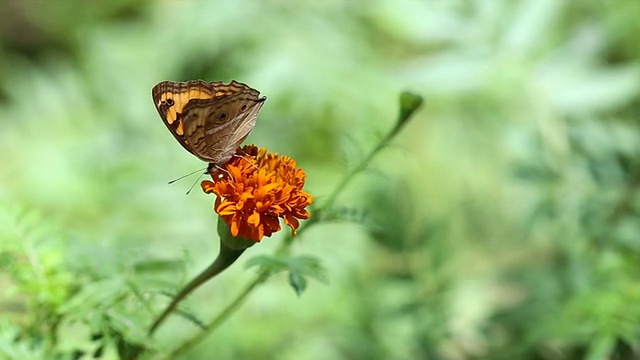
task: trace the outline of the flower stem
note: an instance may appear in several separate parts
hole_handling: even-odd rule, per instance
[[[200,342],[237,310],[254,288],[261,283],[266,280],[268,276],[268,272],[262,271],[253,281],[248,284],[242,292],[238,294],[234,300],[225,308],[199,333],[185,342],[180,346],[174,350],[168,355],[167,359],[173,359],[184,352],[188,350]]]
[[[358,173],[366,169],[368,165],[376,154],[387,145],[393,139],[422,104],[422,97],[408,93],[403,93],[400,100],[401,106],[399,115],[395,126],[360,163],[348,172],[337,185],[321,206],[316,211],[321,212],[331,208],[336,199],[339,194],[354,177]],[[263,269],[256,276],[234,300],[228,305],[199,333],[187,341],[170,353],[166,359],[173,359],[196,345],[203,340],[226,320],[231,315],[235,312],[248,296],[258,285],[266,280],[270,274],[269,270]],[[276,255],[280,255],[286,252],[293,243],[293,239],[292,235],[288,234],[275,252]],[[311,225],[321,220],[317,217],[313,217],[301,224],[297,231],[298,235]]]
[[[354,167],[343,177],[341,181],[328,196],[322,206],[316,210],[321,211],[326,210],[331,208],[336,199],[339,194],[353,178],[357,173],[364,171],[373,158],[379,151],[385,147],[395,134],[390,132],[359,164]]]
[[[207,268],[187,284],[172,300],[163,312],[154,322],[149,331],[149,335],[153,335],[159,326],[166,319],[168,315],[174,311],[179,303],[194,290],[224,270],[236,261],[239,256],[243,253],[245,249],[232,249],[221,243],[219,255],[213,263]]]
[[[348,182],[352,180],[355,175],[365,170],[371,161],[378,152],[387,146],[390,142],[406,124],[415,112],[422,104],[422,98],[417,95],[405,92],[401,94],[400,101],[400,111],[394,127],[377,145],[374,149],[344,176],[341,181],[334,189],[332,193],[328,196],[322,206],[317,210],[322,211],[331,208],[340,192],[345,188]],[[299,231],[303,229],[301,227]]]

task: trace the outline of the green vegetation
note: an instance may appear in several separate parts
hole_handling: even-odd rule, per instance
[[[637,0],[308,1],[138,1],[5,0],[0,11],[0,359],[164,359],[199,334],[207,335],[174,358],[184,359],[640,359],[640,7]],[[152,323],[182,286],[210,264],[218,253],[217,216],[212,209],[214,197],[198,190],[184,196],[194,177],[167,186],[168,181],[206,165],[181,148],[162,123],[151,100],[151,88],[161,80],[241,80],[268,97],[248,142],[294,158],[307,175],[306,190],[315,196],[312,218],[290,244],[286,229],[246,250],[233,266],[189,296],[151,338],[147,334]],[[403,91],[421,96],[425,102],[408,121],[396,122],[400,106],[420,102]],[[369,162],[365,160],[380,144],[384,145]],[[212,330],[202,330],[222,317]],[[250,287],[246,298],[235,302]]]

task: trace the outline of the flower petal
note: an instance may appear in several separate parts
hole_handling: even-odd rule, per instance
[[[233,236],[241,236],[258,242],[265,236],[270,236],[281,229],[278,218],[283,218],[284,223],[291,228],[293,235],[299,226],[299,219],[308,219],[310,215],[306,207],[314,201],[311,195],[303,191],[306,175],[302,169],[295,169],[296,163],[292,158],[268,152],[266,149],[253,146],[246,146],[237,151],[235,156],[221,168],[212,168],[211,176],[214,182],[206,180],[201,183],[204,192],[217,194],[214,209],[228,225]]]

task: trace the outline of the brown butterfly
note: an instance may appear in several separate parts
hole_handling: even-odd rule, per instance
[[[179,143],[188,151],[203,161],[219,166],[225,164],[234,154],[239,146],[248,136],[256,124],[257,115],[267,97],[259,97],[260,92],[242,83],[231,81],[228,85],[221,82],[207,82],[200,80],[183,82],[162,81],[152,89],[153,101],[163,121]]]

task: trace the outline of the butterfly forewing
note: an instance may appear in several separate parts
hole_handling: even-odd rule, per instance
[[[191,147],[192,152],[198,157],[205,161],[220,165],[229,160],[236,150],[249,134],[255,125],[257,114],[263,103],[264,99],[241,93],[219,99],[207,100],[196,100],[189,103],[184,111],[184,134],[185,140]]]
[[[249,134],[255,125],[258,112],[266,98],[260,97],[258,91],[236,81],[226,84],[219,82],[208,83],[200,80],[184,82],[162,82],[155,86],[152,91],[154,102],[163,121],[174,136],[185,149],[204,161],[220,165],[229,160],[236,150]]]
[[[175,82],[165,81],[158,84],[154,87],[152,91],[154,102],[163,120],[169,125],[173,124],[177,120],[185,105],[192,99],[211,99],[217,95],[213,84],[199,80],[185,82]]]

